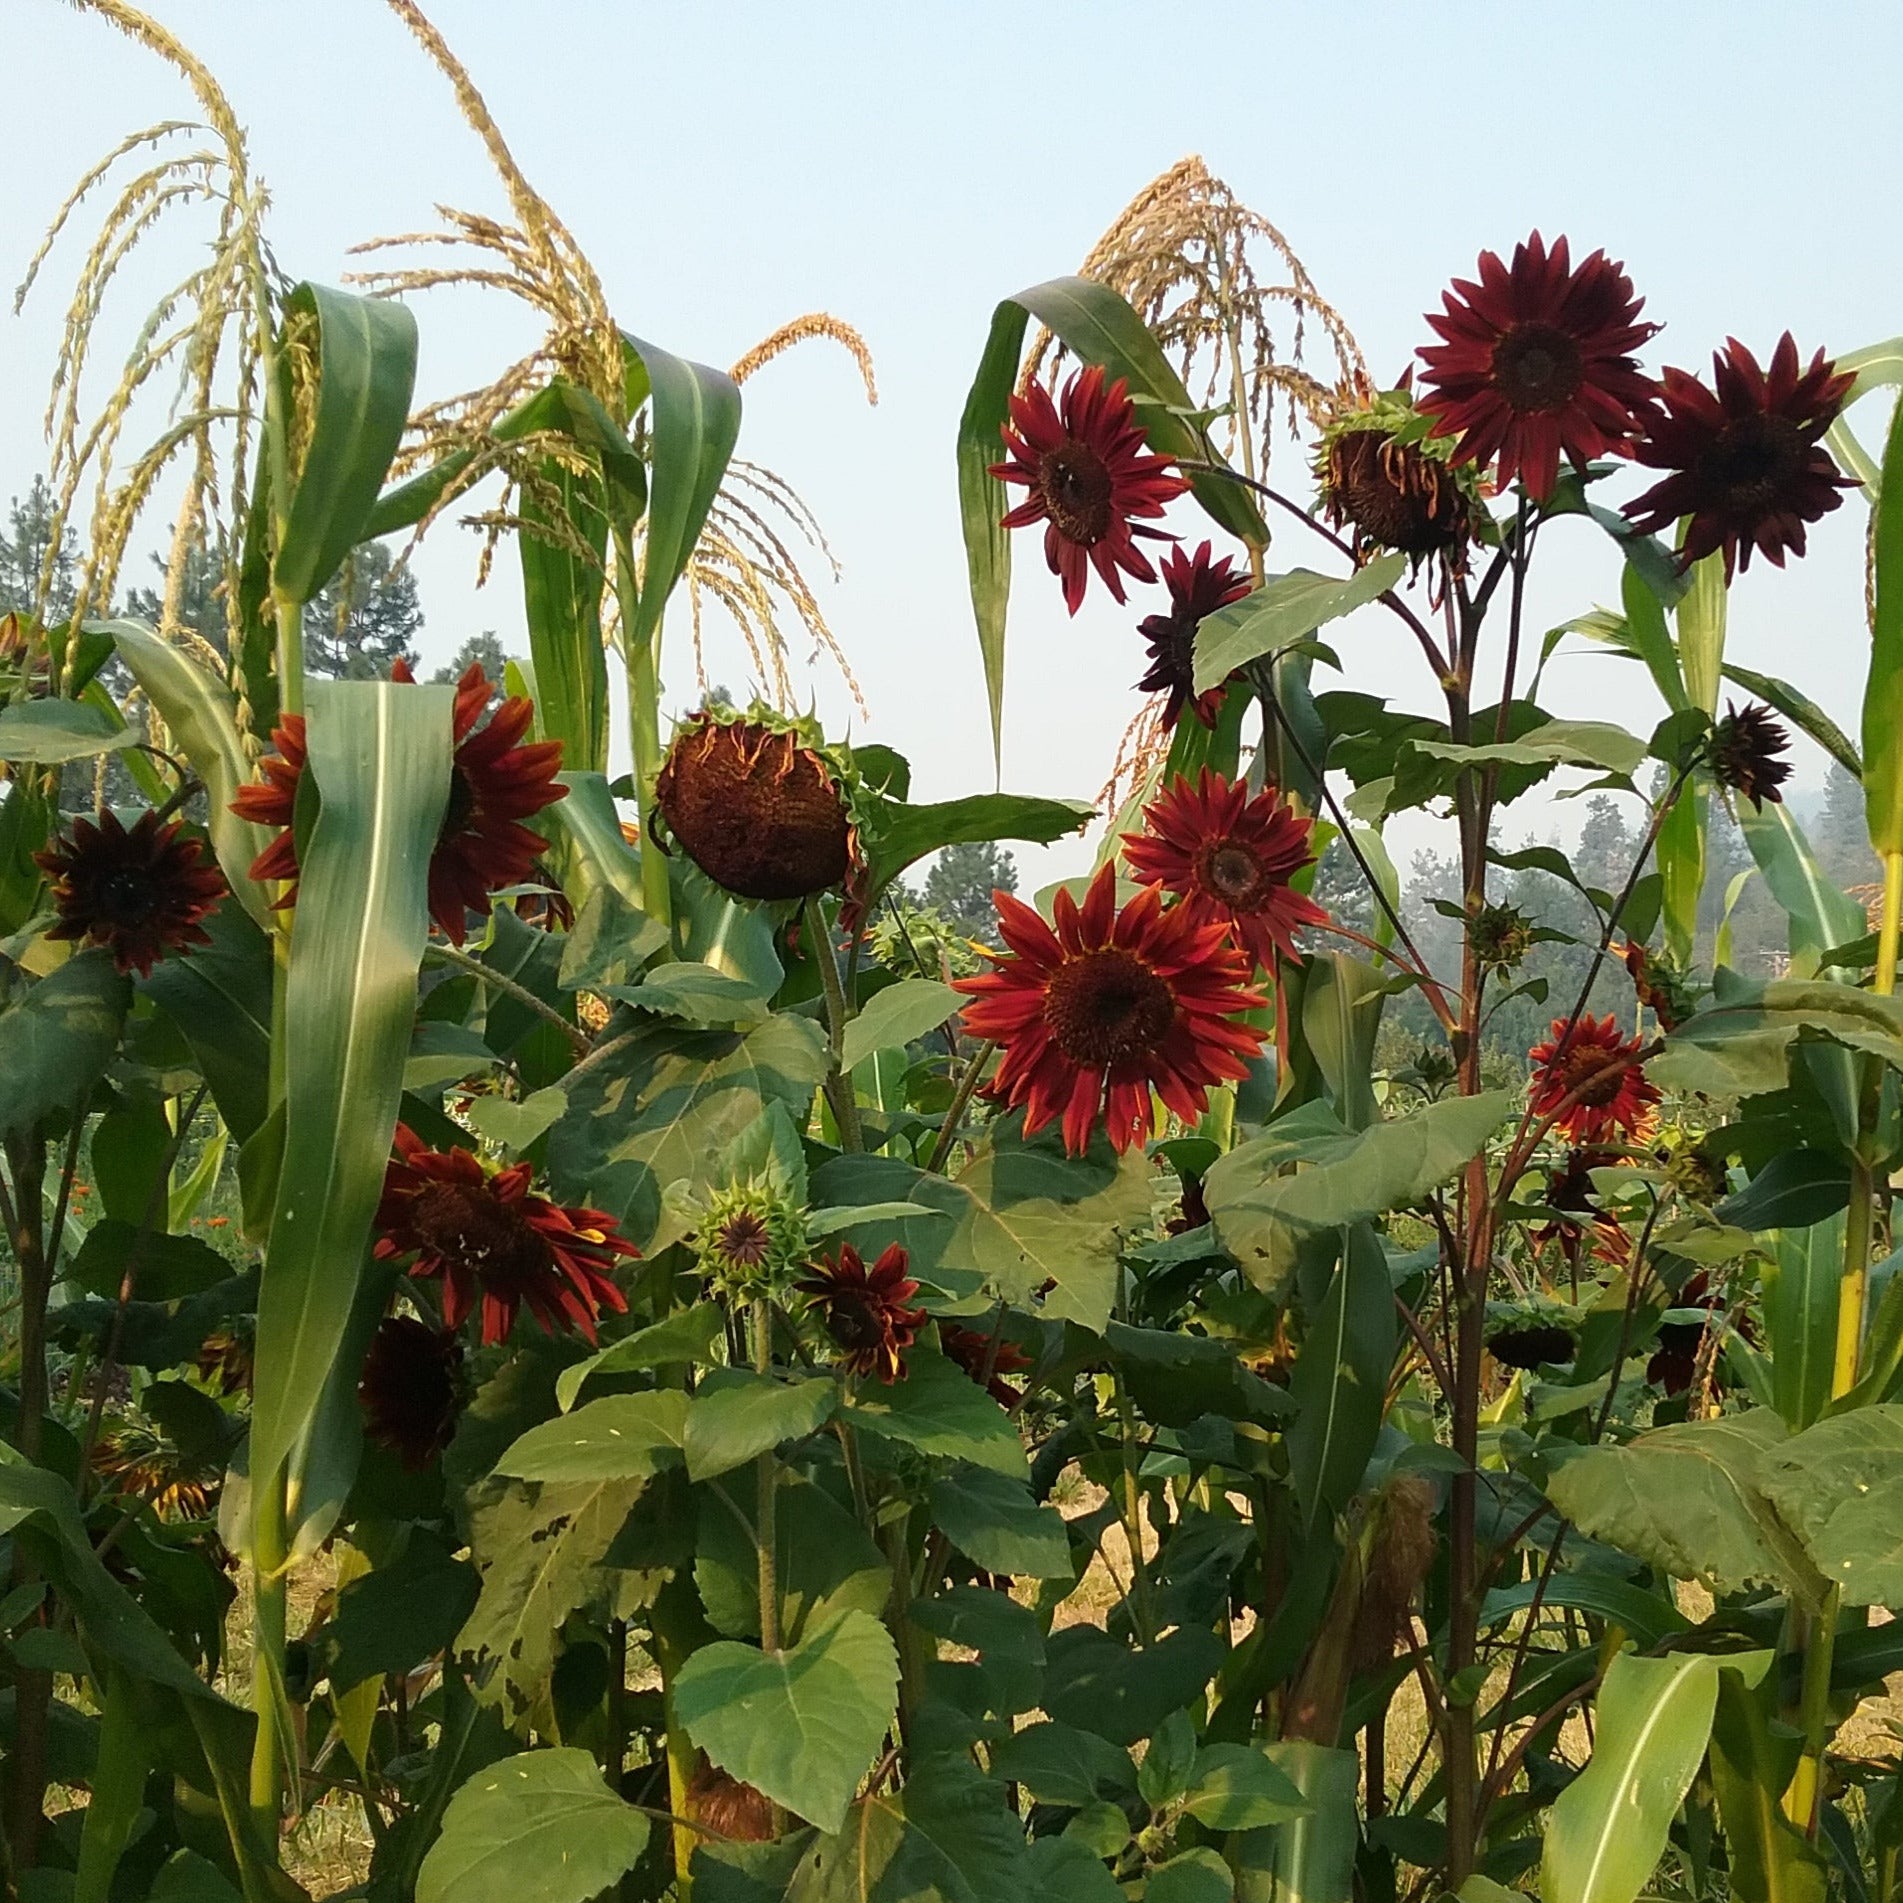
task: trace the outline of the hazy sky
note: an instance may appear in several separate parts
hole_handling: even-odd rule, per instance
[[[1485,246],[1505,250],[1535,225],[1623,258],[1663,332],[1647,359],[1702,368],[1728,331],[1764,352],[1787,325],[1805,348],[1848,349],[1903,332],[1903,150],[1894,138],[1903,10],[1892,4],[1625,3],[1311,4],[841,3],[437,0],[433,15],[472,72],[526,170],[591,252],[622,325],[682,353],[725,365],[786,317],[827,308],[860,327],[876,356],[881,402],[869,410],[843,353],[809,344],[750,382],[741,451],[794,481],[825,525],[843,574],[820,592],[872,708],[853,730],[910,754],[920,795],[941,798],[991,782],[984,696],[963,572],[952,455],[956,420],[994,302],[1019,287],[1074,269],[1098,233],[1151,176],[1192,151],[1285,232],[1387,382],[1426,335],[1420,315]],[[502,198],[445,85],[378,0],[149,0],[222,80],[275,196],[270,237],[290,273],[335,281],[354,241],[430,224],[434,202],[497,210]],[[9,178],[0,199],[0,270],[14,278],[72,178],[129,128],[191,111],[183,84],[103,23],[54,0],[0,0],[0,68],[9,74]],[[1019,539],[1006,713],[1005,784],[1087,798],[1102,781],[1143,663],[1133,624],[1152,602],[1119,611],[1095,584],[1084,613],[1066,620],[1032,532]],[[1792,677],[1853,726],[1864,667],[1860,501],[1850,501],[1795,570],[1753,569],[1733,595],[1734,657]],[[39,408],[76,250],[61,255],[22,319],[0,318],[0,493],[24,486],[40,459]],[[532,340],[528,319],[502,298],[422,299],[422,389],[437,395],[484,378]],[[483,595],[473,593],[474,538],[445,524],[418,558],[433,661],[485,625],[522,646],[512,561]],[[1532,610],[1541,629],[1616,594],[1616,564],[1596,530],[1568,523]],[[1568,709],[1648,728],[1657,711],[1638,669],[1585,657],[1550,675]],[[1434,697],[1384,627],[1337,629],[1350,683],[1428,710]],[[820,710],[837,726],[849,706],[824,662],[811,675]],[[715,642],[710,671],[738,692],[749,684],[736,645]],[[1294,526],[1278,533],[1271,568],[1317,560]],[[665,662],[671,703],[694,691],[683,641]],[[1037,856],[1034,878],[1077,867],[1062,853]]]

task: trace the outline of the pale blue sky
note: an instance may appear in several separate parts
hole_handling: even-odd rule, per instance
[[[993,302],[1023,285],[1075,268],[1095,236],[1150,176],[1192,151],[1284,230],[1386,380],[1425,336],[1419,316],[1484,245],[1505,249],[1535,225],[1622,257],[1664,331],[1648,360],[1701,366],[1729,330],[1763,351],[1787,325],[1805,348],[1849,349],[1903,331],[1903,154],[1895,138],[1903,11],[1893,4],[1397,4],[888,4],[439,0],[433,14],[482,87],[521,162],[594,256],[622,323],[681,352],[725,364],[787,316],[826,307],[858,325],[876,354],[882,402],[868,411],[846,359],[811,345],[750,383],[742,451],[793,479],[818,511],[845,571],[822,595],[873,708],[856,730],[912,754],[923,794],[940,798],[990,781],[983,692],[964,586],[951,453],[955,421]],[[501,198],[444,85],[377,0],[148,0],[222,78],[274,193],[273,243],[291,273],[335,280],[350,242],[431,222],[434,201],[492,210]],[[4,0],[0,66],[9,76],[9,180],[0,204],[0,268],[11,281],[71,178],[128,127],[190,110],[181,84],[103,25],[53,0]],[[1074,623],[1063,616],[1031,535],[1021,539],[1007,704],[1006,784],[1087,798],[1101,781],[1142,665],[1133,620],[1098,591]],[[1825,524],[1810,562],[1785,574],[1754,568],[1734,598],[1735,656],[1797,679],[1849,724],[1862,682],[1860,502]],[[22,486],[37,464],[40,396],[66,285],[58,270],[21,319],[0,319],[0,493]],[[423,387],[438,395],[487,374],[529,340],[524,318],[496,299],[422,301]],[[512,576],[472,595],[473,542],[446,527],[418,560],[435,648],[488,624],[519,645]],[[1533,608],[1542,627],[1612,595],[1617,572],[1593,533],[1572,525]],[[1573,710],[1650,724],[1637,674],[1585,659],[1554,673]],[[1381,629],[1342,637],[1352,683],[1429,705]],[[1315,559],[1293,528],[1280,533],[1271,566]],[[837,721],[844,700],[820,668],[818,705]],[[673,699],[692,692],[683,654],[667,669]],[[738,690],[746,669],[716,649],[715,672]]]

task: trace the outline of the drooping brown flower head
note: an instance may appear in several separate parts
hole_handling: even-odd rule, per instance
[[[997,1042],[1005,1053],[988,1095],[1024,1112],[1027,1135],[1060,1118],[1066,1149],[1081,1155],[1100,1117],[1117,1152],[1145,1139],[1152,1122],[1151,1091],[1179,1116],[1191,1120],[1205,1110],[1209,1086],[1243,1078],[1266,1033],[1239,1015],[1265,1006],[1263,995],[1248,988],[1249,959],[1230,942],[1228,922],[1187,904],[1164,911],[1160,887],[1148,885],[1118,910],[1114,866],[1106,863],[1093,879],[1081,909],[1063,889],[1054,897],[1052,925],[1012,894],[995,894],[1005,953],[988,953],[994,969],[953,984],[973,1000],[962,1012],[968,1034]]]
[[[1690,1388],[1696,1374],[1698,1356],[1711,1321],[1695,1322],[1662,1322],[1658,1329],[1657,1346],[1646,1367],[1646,1380],[1670,1396],[1680,1395]],[[1727,1307],[1722,1291],[1714,1287],[1708,1274],[1702,1270],[1692,1276],[1670,1302],[1674,1310],[1701,1309],[1714,1319]]]
[[[1173,892],[1201,918],[1226,922],[1262,970],[1273,971],[1276,953],[1297,958],[1296,928],[1329,921],[1325,909],[1292,886],[1292,879],[1316,860],[1310,848],[1313,822],[1295,813],[1272,785],[1251,797],[1245,781],[1231,781],[1204,768],[1195,786],[1182,776],[1144,810],[1144,832],[1123,835],[1124,857],[1137,881]]]
[[[225,1468],[222,1454],[188,1454],[166,1436],[139,1422],[125,1421],[102,1434],[92,1450],[91,1466],[118,1493],[148,1502],[162,1521],[201,1520],[208,1516]]]
[[[1781,786],[1792,774],[1792,765],[1781,757],[1789,748],[1789,733],[1764,706],[1748,702],[1741,710],[1727,700],[1727,715],[1715,724],[1708,743],[1707,762],[1718,784],[1751,800],[1760,811],[1763,800],[1782,803]]]
[[[429,912],[439,929],[457,946],[465,942],[468,913],[488,916],[493,892],[526,880],[546,842],[522,822],[567,795],[556,779],[561,767],[561,743],[524,741],[533,719],[533,703],[524,697],[504,697],[484,722],[493,689],[480,664],[472,664],[456,686],[453,719],[453,754],[448,801],[428,870]],[[259,762],[263,779],[239,790],[231,809],[242,818],[283,830],[250,866],[253,879],[289,882],[277,905],[294,905],[299,868],[294,830],[298,787],[308,759],[304,717],[285,714],[272,735],[275,752]],[[413,683],[410,667],[400,659],[391,672],[394,681]]]
[[[1552,496],[1562,455],[1581,465],[1609,453],[1624,453],[1654,389],[1631,353],[1659,328],[1638,320],[1642,305],[1622,267],[1597,250],[1575,269],[1563,235],[1549,249],[1538,231],[1515,249],[1510,269],[1493,251],[1480,255],[1478,281],[1457,280],[1443,296],[1443,312],[1425,318],[1444,341],[1421,350],[1425,388],[1417,407],[1435,418],[1434,435],[1456,438],[1455,462],[1485,466],[1497,458],[1500,484],[1519,478],[1536,502]]]
[[[1530,1371],[1546,1363],[1566,1363],[1573,1359],[1575,1348],[1573,1332],[1555,1324],[1505,1327],[1488,1336],[1485,1345],[1496,1361],[1507,1367]]]
[[[75,819],[71,833],[33,856],[49,880],[58,922],[46,934],[53,939],[82,940],[109,948],[119,972],[146,975],[165,954],[211,942],[201,923],[217,906],[227,890],[224,878],[197,839],[184,834],[182,820],[161,823],[156,811],[144,811],[129,831],[110,808],[101,808],[96,820]]]
[[[437,1330],[412,1316],[393,1316],[380,1320],[367,1352],[357,1388],[368,1438],[397,1455],[406,1469],[421,1470],[446,1448],[454,1435],[463,1398],[463,1344],[454,1329]]]
[[[1195,635],[1202,620],[1220,608],[1245,597],[1253,586],[1247,571],[1237,569],[1228,557],[1212,559],[1210,543],[1204,540],[1190,556],[1177,546],[1164,552],[1159,566],[1172,603],[1169,612],[1147,615],[1137,626],[1151,653],[1150,667],[1137,685],[1138,692],[1167,694],[1160,721],[1164,730],[1173,730],[1187,703],[1205,726],[1214,726],[1225,692],[1221,683],[1197,697],[1193,688]]]
[[[791,732],[754,720],[723,720],[703,711],[676,736],[656,782],[657,808],[684,851],[714,883],[736,896],[763,901],[799,900],[841,886],[853,859],[853,823],[839,781],[824,757]]]
[[[1715,391],[1688,372],[1668,367],[1636,458],[1642,465],[1671,472],[1624,510],[1636,529],[1651,534],[1689,517],[1679,557],[1684,566],[1722,548],[1728,580],[1735,569],[1748,568],[1753,547],[1780,568],[1787,551],[1802,556],[1806,547],[1806,525],[1839,508],[1843,489],[1856,481],[1841,472],[1822,441],[1854,382],[1852,373],[1838,373],[1820,349],[1800,375],[1797,346],[1787,331],[1773,353],[1768,374],[1736,338],[1713,357]]]
[[[686,1789],[686,1816],[720,1838],[742,1842],[769,1842],[776,1836],[775,1804],[764,1793],[711,1764],[703,1755]]]
[[[625,1312],[625,1297],[610,1277],[616,1259],[640,1253],[615,1230],[612,1217],[594,1208],[560,1206],[528,1190],[533,1166],[524,1161],[491,1174],[468,1150],[431,1151],[401,1123],[376,1220],[382,1233],[374,1252],[383,1259],[412,1254],[411,1275],[442,1280],[444,1318],[450,1329],[458,1328],[480,1298],[482,1342],[487,1346],[505,1340],[524,1304],[548,1334],[573,1331],[593,1343],[600,1311]]]
[[[1639,1038],[1622,1039],[1616,1019],[1583,1013],[1569,1032],[1567,1019],[1553,1019],[1550,1041],[1533,1047],[1528,1056],[1533,1068],[1529,1103],[1534,1116],[1547,1117],[1577,1091],[1577,1098],[1557,1116],[1553,1127],[1572,1143],[1589,1145],[1641,1132],[1661,1094],[1646,1077],[1637,1056],[1642,1047]]]
[[[216,1328],[203,1339],[194,1358],[194,1363],[202,1379],[225,1395],[251,1391],[255,1366],[255,1345],[253,1329],[248,1321]]]
[[[903,1373],[903,1357],[927,1321],[926,1310],[909,1305],[919,1286],[908,1274],[909,1255],[899,1244],[889,1244],[869,1270],[852,1244],[842,1244],[836,1256],[819,1260],[796,1285],[841,1351],[841,1364],[860,1376],[876,1376],[887,1386]]]
[[[1013,1408],[1022,1397],[1021,1390],[1003,1377],[1029,1371],[1035,1364],[1009,1339],[984,1331],[970,1329],[948,1321],[939,1322],[939,1341],[942,1352],[985,1389],[1003,1408]]]
[[[1324,510],[1336,527],[1352,526],[1358,550],[1384,548],[1411,556],[1417,562],[1434,554],[1458,555],[1470,537],[1472,520],[1468,496],[1443,444],[1411,440],[1370,414],[1356,414],[1323,436],[1317,471]]]
[[[1541,1199],[1555,1218],[1529,1232],[1535,1246],[1555,1245],[1575,1270],[1586,1252],[1613,1263],[1622,1262],[1629,1253],[1629,1242],[1621,1226],[1605,1212],[1597,1196],[1591,1175],[1595,1169],[1612,1167],[1620,1161],[1617,1151],[1589,1148],[1572,1148],[1559,1168],[1548,1172]]]
[[[991,466],[988,473],[1003,482],[1027,487],[1028,496],[1001,518],[1006,529],[1045,522],[1045,552],[1050,571],[1061,579],[1066,606],[1073,615],[1081,604],[1092,565],[1119,604],[1125,601],[1123,574],[1148,583],[1157,577],[1149,559],[1137,548],[1135,538],[1170,539],[1165,532],[1141,526],[1136,519],[1162,516],[1165,504],[1190,486],[1165,456],[1150,453],[1124,378],[1106,385],[1103,368],[1091,364],[1070,377],[1058,403],[1035,381],[1010,399],[1010,423],[1001,428],[1009,459]]]

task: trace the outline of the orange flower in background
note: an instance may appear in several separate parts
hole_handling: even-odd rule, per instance
[[[521,822],[567,795],[556,779],[563,757],[560,742],[525,742],[533,717],[533,703],[524,697],[506,696],[484,722],[493,687],[479,664],[472,664],[457,684],[453,717],[453,754],[448,801],[428,870],[430,917],[455,945],[465,942],[468,912],[488,916],[493,892],[527,879],[546,842]],[[276,752],[259,762],[263,779],[239,790],[231,805],[238,817],[283,830],[255,859],[249,871],[253,879],[289,882],[278,906],[294,904],[299,868],[294,830],[298,786],[308,760],[304,717],[287,713],[272,734]],[[409,666],[400,660],[391,671],[393,681],[414,682]]]
[[[1240,1016],[1268,1002],[1248,987],[1249,961],[1229,940],[1229,924],[1186,905],[1164,910],[1160,889],[1148,886],[1118,909],[1114,865],[1097,873],[1081,907],[1062,889],[1054,897],[1052,925],[1010,893],[995,894],[1005,953],[987,953],[995,968],[953,984],[973,1000],[962,1013],[968,1035],[998,1042],[1005,1056],[987,1092],[996,1101],[1024,1110],[1027,1136],[1060,1118],[1066,1149],[1082,1154],[1100,1119],[1118,1153],[1145,1139],[1152,1123],[1151,1092],[1186,1121],[1202,1114],[1210,1086],[1243,1078],[1266,1033]]]
[[[1435,419],[1434,436],[1456,438],[1455,463],[1497,464],[1502,486],[1519,477],[1537,502],[1553,495],[1562,454],[1577,465],[1624,449],[1640,428],[1655,387],[1630,354],[1659,328],[1638,319],[1642,305],[1622,267],[1597,250],[1574,269],[1565,236],[1548,248],[1537,230],[1515,249],[1510,268],[1491,250],[1480,255],[1477,281],[1457,280],[1443,296],[1443,311],[1425,319],[1444,341],[1421,350],[1425,387],[1416,407]]]
[[[33,857],[48,878],[57,919],[46,935],[51,939],[84,941],[109,949],[119,972],[146,974],[166,954],[211,942],[201,923],[224,898],[227,883],[198,840],[183,833],[180,820],[161,823],[158,812],[147,810],[128,831],[113,810],[102,807],[95,820],[76,818],[70,832]]]
[[[390,1164],[376,1220],[383,1233],[374,1250],[381,1259],[413,1255],[410,1275],[442,1281],[444,1321],[455,1330],[479,1302],[484,1346],[506,1340],[522,1306],[527,1306],[547,1334],[574,1332],[594,1343],[600,1311],[625,1312],[626,1300],[610,1277],[617,1258],[639,1255],[605,1212],[582,1206],[561,1206],[529,1191],[533,1167],[525,1161],[492,1173],[468,1150],[431,1151],[401,1123],[394,1138],[398,1157]]]
[[[842,1364],[861,1376],[875,1376],[889,1386],[903,1373],[903,1357],[928,1319],[925,1310],[910,1305],[920,1285],[908,1275],[909,1255],[898,1243],[887,1246],[870,1269],[851,1244],[842,1244],[836,1257],[822,1259],[796,1285],[842,1352]]]
[[[1007,530],[1045,521],[1045,552],[1050,571],[1061,579],[1066,607],[1075,615],[1083,599],[1092,566],[1118,603],[1125,602],[1123,574],[1148,583],[1157,575],[1134,538],[1171,539],[1166,532],[1138,525],[1136,518],[1153,518],[1190,486],[1165,456],[1150,453],[1124,378],[1106,385],[1103,368],[1092,364],[1072,376],[1057,403],[1043,386],[1033,382],[1009,401],[1010,421],[1001,431],[1010,456],[988,470],[999,481],[1028,488],[1028,496],[1000,519]]]
[[[1576,1099],[1557,1118],[1553,1127],[1575,1145],[1593,1145],[1640,1132],[1661,1097],[1637,1060],[1641,1039],[1623,1039],[1616,1020],[1610,1013],[1603,1019],[1582,1013],[1569,1035],[1566,1019],[1552,1020],[1550,1041],[1533,1047],[1528,1056],[1533,1068],[1529,1105],[1535,1116],[1547,1117],[1577,1091]]]
[[[1653,534],[1689,517],[1679,557],[1682,567],[1722,549],[1727,577],[1748,566],[1753,547],[1780,568],[1787,552],[1802,556],[1806,547],[1806,526],[1841,506],[1841,491],[1856,481],[1841,472],[1822,440],[1855,382],[1852,373],[1839,373],[1820,349],[1803,371],[1794,338],[1786,331],[1773,353],[1768,373],[1736,338],[1713,357],[1714,390],[1683,369],[1665,369],[1656,411],[1635,454],[1639,463],[1671,473],[1624,510],[1636,530]]]
[[[1214,727],[1225,693],[1221,683],[1198,696],[1193,691],[1194,645],[1197,631],[1204,618],[1250,593],[1253,584],[1247,571],[1238,569],[1228,557],[1212,559],[1210,542],[1204,541],[1191,556],[1178,547],[1165,551],[1159,567],[1172,604],[1168,612],[1146,616],[1137,627],[1149,648],[1152,664],[1137,686],[1139,692],[1167,694],[1159,720],[1164,731],[1173,730],[1186,705],[1191,706],[1204,727]]]
[[[1294,877],[1317,860],[1310,848],[1313,822],[1295,813],[1272,785],[1251,798],[1245,781],[1231,781],[1204,768],[1194,786],[1182,776],[1143,811],[1144,832],[1123,835],[1124,857],[1137,881],[1170,890],[1205,918],[1229,922],[1247,951],[1265,971],[1273,971],[1276,953],[1299,957],[1293,934],[1299,926],[1328,923],[1326,910],[1291,885]]]

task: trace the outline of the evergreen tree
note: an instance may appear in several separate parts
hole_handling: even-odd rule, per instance
[[[7,530],[0,534],[0,612],[31,611],[38,600],[42,573],[52,541],[55,509],[52,491],[42,477],[35,477],[25,498],[11,498]],[[44,619],[55,626],[70,616],[76,596],[78,560],[77,539],[69,527],[64,530],[53,558],[51,583],[44,609]]]
[[[305,611],[305,666],[309,673],[342,679],[386,679],[399,658],[414,666],[416,640],[424,624],[416,581],[407,566],[397,567],[381,543],[362,543]]]
[[[1011,853],[992,842],[975,841],[947,846],[935,857],[922,891],[923,905],[939,914],[962,936],[986,942],[996,941],[997,919],[993,889],[1016,893],[1019,879]]]
[[[466,638],[449,664],[436,670],[430,679],[437,684],[456,684],[472,664],[480,664],[493,687],[500,692],[508,659],[494,630],[486,629]]]

